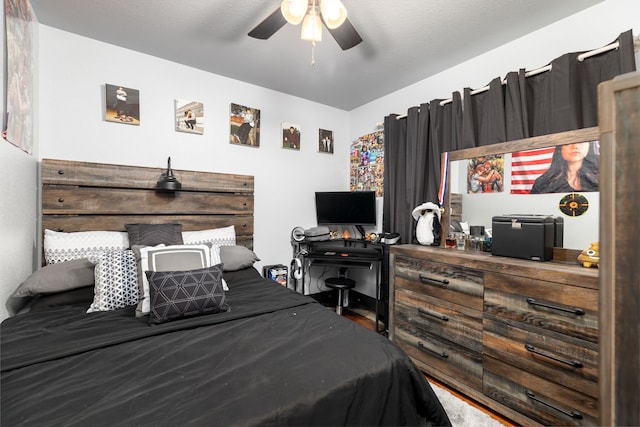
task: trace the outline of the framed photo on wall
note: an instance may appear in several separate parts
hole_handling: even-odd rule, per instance
[[[230,106],[230,143],[255,147],[260,147],[260,111],[261,110],[233,103]]]
[[[467,192],[470,194],[504,192],[504,155],[498,154],[469,159],[467,167]]]
[[[595,192],[599,190],[599,167],[600,145],[598,140],[585,141],[531,150],[513,152],[511,159],[511,194],[535,194],[558,193],[570,193],[575,191],[590,192]]]
[[[106,94],[105,120],[107,121],[135,125],[140,125],[140,99],[139,90],[126,87],[119,85],[105,84]]]
[[[287,122],[282,122],[282,148],[300,150],[301,132],[300,125],[295,124]]]
[[[333,132],[329,130],[319,129],[318,142],[318,151],[323,153],[334,154],[334,145]]]
[[[175,99],[175,130],[181,132],[193,133],[202,135],[204,132],[204,108],[203,103],[194,101]]]

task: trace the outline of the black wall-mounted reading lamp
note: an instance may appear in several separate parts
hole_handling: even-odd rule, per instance
[[[167,172],[161,174],[160,178],[157,183],[156,189],[160,191],[176,191],[181,189],[181,184],[174,175],[171,166],[171,159],[169,156],[168,159]]]

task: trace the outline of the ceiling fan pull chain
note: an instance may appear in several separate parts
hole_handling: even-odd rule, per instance
[[[315,41],[312,41],[311,45],[312,47],[311,64],[310,64],[312,67],[315,66]]]

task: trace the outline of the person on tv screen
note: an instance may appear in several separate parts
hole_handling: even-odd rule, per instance
[[[577,191],[588,192],[593,192],[598,191],[599,157],[594,150],[592,142],[583,142],[558,146],[555,149],[549,169],[536,179],[530,192],[531,194],[554,193],[568,193]]]

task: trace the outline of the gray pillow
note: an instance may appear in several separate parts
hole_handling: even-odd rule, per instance
[[[44,294],[51,294],[93,285],[95,280],[94,275],[94,264],[85,258],[82,258],[48,265],[34,272],[23,282],[18,287],[7,301],[6,306],[11,315],[15,314],[31,300],[34,296]]]
[[[54,293],[87,286],[94,284],[94,264],[85,258],[48,265],[34,272],[15,290],[13,295],[17,297],[34,296],[33,295]]]
[[[252,266],[255,262],[260,260],[254,252],[244,246],[236,245],[234,246],[220,246],[220,256],[223,266],[224,271],[235,271]]]
[[[155,246],[160,244],[171,245],[183,245],[182,230],[182,224],[126,224],[125,227],[127,231],[130,246],[138,245],[147,246]]]

